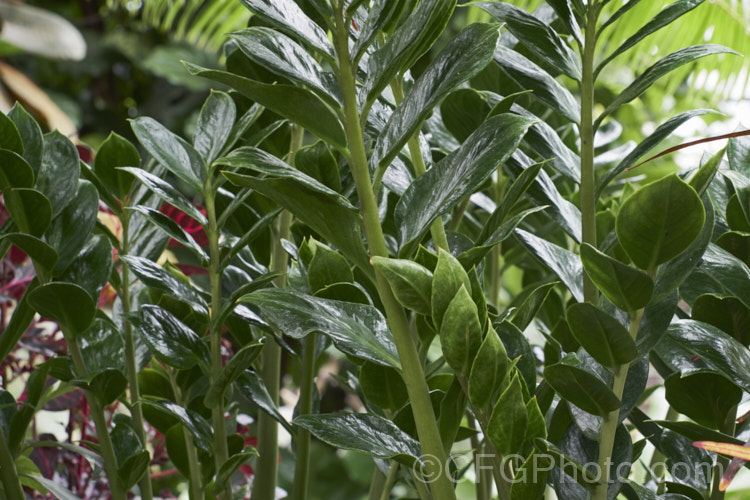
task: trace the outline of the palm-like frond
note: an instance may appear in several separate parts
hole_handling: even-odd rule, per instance
[[[186,42],[196,47],[209,51],[218,51],[226,39],[226,34],[244,28],[252,14],[237,0],[108,0],[108,8],[125,10],[149,26],[169,34],[173,39]]]

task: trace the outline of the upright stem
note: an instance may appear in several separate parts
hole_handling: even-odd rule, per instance
[[[221,348],[222,344],[222,329],[217,319],[221,309],[221,276],[219,242],[220,232],[216,221],[215,194],[214,188],[209,185],[206,190],[205,200],[208,223],[207,234],[209,242],[209,255],[210,259],[209,272],[211,295],[210,342],[210,357],[211,361],[210,382],[213,383],[222,368]],[[223,398],[220,398],[212,410],[212,420],[214,432],[214,447],[215,467],[217,475],[221,466],[229,459],[228,452]],[[216,484],[215,490],[220,492],[219,497],[223,500],[230,500],[232,496],[231,486],[228,482],[223,484]]]
[[[13,455],[8,446],[4,433],[0,430],[0,479],[2,482],[4,490],[8,500],[25,500],[25,495],[19,479],[18,473]]]
[[[392,461],[386,481],[379,500],[389,500],[391,495],[390,494],[398,474],[399,468],[398,462]]]
[[[384,277],[376,270],[376,284],[397,349],[402,367],[402,376],[406,385],[423,454],[435,460],[427,460],[428,477],[437,477],[431,485],[435,500],[452,500],[456,498],[453,486],[445,473],[446,458],[429,394],[428,388],[415,344],[411,336],[406,316],[403,309],[397,301]],[[350,165],[360,202],[365,237],[372,256],[388,256],[387,247],[379,219],[378,208],[370,176],[357,104],[355,79],[349,59],[348,28],[344,22],[342,8],[335,11],[336,21],[334,39],[339,65],[339,80],[342,90],[345,116],[344,123],[350,154]]]
[[[580,201],[582,217],[582,242],[597,247],[596,224],[596,184],[594,164],[594,137],[595,133],[593,116],[594,100],[594,63],[596,40],[596,28],[599,11],[599,0],[591,0],[587,8],[586,16],[585,39],[582,54],[581,109],[580,133],[581,137],[581,172]],[[584,300],[596,304],[599,293],[597,288],[584,272]]]
[[[257,449],[259,454],[252,491],[252,500],[274,500],[278,470],[278,422],[264,412],[260,412],[258,419],[258,444]],[[263,348],[261,374],[266,388],[274,405],[278,406],[279,400],[280,373],[281,367],[281,348],[275,341],[272,336],[268,336],[266,343]],[[275,281],[277,288],[284,288],[286,284],[286,277],[288,262],[288,256],[281,244],[281,239],[289,239],[292,214],[285,210],[280,213],[275,226],[270,268],[271,272],[283,273]],[[293,165],[294,155],[301,145],[303,136],[303,129],[295,125],[292,134],[289,163]]]
[[[194,444],[192,436],[188,429],[183,426],[183,437],[185,442],[190,478],[190,497],[200,499],[204,497],[204,492],[202,484],[201,471],[197,456],[197,450]],[[185,407],[186,403],[184,396],[176,381],[176,376],[174,370],[168,369],[168,375],[172,389],[174,394],[175,400],[179,405]]]
[[[103,410],[92,391],[85,391],[87,401],[93,417],[97,436],[102,456],[104,460],[112,500],[126,500],[127,495],[117,473],[118,469],[118,464],[108,429],[108,423]],[[63,333],[78,377],[83,378],[87,377],[87,370],[82,353],[76,339],[69,333],[63,330]]]
[[[315,378],[316,344],[317,337],[316,333],[311,333],[304,339],[303,356],[301,368],[300,387],[300,397],[298,407],[298,415],[310,414],[312,410]],[[306,500],[309,478],[309,460],[311,436],[308,430],[299,428],[297,432],[296,447],[296,458],[293,489],[293,500]]]
[[[411,159],[415,174],[418,178],[426,172],[426,168],[419,140],[419,133],[418,131],[408,140],[408,145]],[[436,248],[442,248],[447,251],[451,251],[450,250],[441,215],[430,226],[431,235]],[[391,83],[391,87],[397,105],[401,103],[404,98],[402,82],[396,77]]]
[[[367,500],[379,500],[381,496],[387,478],[380,470],[379,468],[375,467],[373,473],[369,490]]]
[[[125,343],[125,362],[130,395],[130,410],[135,431],[144,448],[147,449],[147,439],[142,408],[139,404],[140,396],[134,339],[132,327],[129,321],[125,320],[123,324],[123,331]],[[131,312],[129,266],[121,259],[121,300],[123,317]],[[121,255],[129,255],[129,229],[130,213],[126,206],[121,219],[122,231]],[[143,500],[151,500],[153,496],[151,478],[148,469],[139,482],[140,492]]]
[[[502,242],[495,245],[492,249],[490,255],[490,303],[497,308],[498,312],[500,309],[501,278],[500,271],[500,262],[502,246]],[[504,188],[502,180],[502,168],[497,168],[497,179],[494,184],[494,191],[495,203],[499,205],[503,199],[504,193]]]
[[[725,496],[725,492],[720,490],[720,485],[723,474],[725,473],[729,466],[731,461],[728,457],[719,454],[717,458],[717,462],[714,467],[712,484],[712,488],[710,500],[724,500]],[[728,412],[720,429],[721,432],[728,435],[733,436],[735,435],[735,423],[737,416],[737,405],[732,410]]]
[[[618,423],[620,410],[619,408],[608,413],[603,419],[599,443],[598,469],[601,473],[604,484],[601,484],[596,487],[592,496],[592,500],[606,500],[609,483],[610,473],[611,459]],[[612,391],[621,401],[629,367],[629,364],[619,364],[614,367],[614,379]],[[635,341],[643,313],[643,309],[639,309],[632,316],[630,322],[629,331],[631,336]]]

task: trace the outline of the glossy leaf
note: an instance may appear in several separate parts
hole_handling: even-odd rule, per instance
[[[185,63],[189,71],[194,75],[199,76],[228,85],[250,99],[262,105],[281,116],[290,120],[324,140],[340,148],[346,147],[346,138],[342,127],[335,112],[329,107],[313,92],[304,88],[280,84],[267,84],[248,79],[228,72],[206,69],[189,63]]]
[[[689,47],[676,51],[661,59],[647,69],[613,100],[597,119],[597,122],[601,122],[605,116],[609,115],[622,105],[627,103],[638,97],[654,83],[663,76],[682,66],[709,55],[725,53],[737,54],[730,49],[719,45],[704,44]]]
[[[481,345],[473,361],[468,379],[468,395],[473,406],[481,409],[487,407],[506,375],[508,367],[508,357],[506,351],[495,330],[490,328]]]
[[[518,452],[523,443],[528,421],[528,417],[523,397],[520,377],[516,374],[499,398],[493,410],[487,426],[487,437],[502,457]]]
[[[509,4],[497,2],[475,2],[474,4],[487,12],[499,21],[507,24],[507,28],[526,48],[551,66],[558,69],[574,80],[580,81],[582,77],[580,60],[576,55],[551,27],[530,14]]]
[[[551,269],[563,282],[571,292],[578,302],[583,302],[583,282],[582,278],[583,268],[579,257],[575,254],[571,252],[521,229],[516,229],[516,236],[532,253],[539,261]]]
[[[258,455],[258,451],[251,447],[250,451],[239,453],[232,455],[225,463],[221,465],[214,481],[214,486],[218,485],[227,484],[235,473],[251,458]],[[217,489],[214,494],[218,493]]]
[[[474,303],[469,292],[465,286],[461,286],[445,310],[441,321],[439,330],[443,354],[449,366],[459,373],[468,374],[475,356],[482,342],[482,331],[478,315],[477,307]]]
[[[628,198],[620,209],[616,221],[616,232],[620,243],[636,265],[642,269],[648,270],[675,257],[689,246],[692,241],[698,236],[705,222],[705,214],[702,203],[696,192],[676,175],[671,175],[663,178],[642,188]]]
[[[405,4],[403,0],[376,0],[371,7],[369,13],[351,52],[353,61],[358,61],[362,56],[381,30],[385,29],[387,24],[397,20],[401,14]]]
[[[14,122],[5,114],[1,112],[0,121],[0,148],[12,151],[20,155],[24,155],[24,145],[20,134]]]
[[[420,459],[421,455],[419,443],[388,420],[374,415],[353,413],[334,414],[306,415],[298,416],[293,422],[296,426],[306,429],[320,440],[338,448],[360,452],[379,458],[392,459],[410,466]]]
[[[80,169],[78,152],[70,140],[57,131],[45,135],[44,141],[44,153],[41,167],[37,175],[35,188],[47,197],[51,204],[53,217],[59,214],[68,204],[77,190]]]
[[[487,24],[475,23],[462,30],[433,60],[416,81],[413,87],[393,113],[379,136],[370,160],[371,168],[380,168],[388,166],[406,143],[419,129],[426,118],[432,113],[432,109],[452,90],[481,71],[491,61],[499,34],[497,26]]]
[[[406,308],[427,316],[431,315],[431,299],[433,275],[427,268],[409,260],[388,258],[376,256],[372,258],[373,265],[385,278],[399,303]]]
[[[140,314],[131,314],[127,319],[140,331],[142,339],[152,354],[165,363],[178,369],[185,370],[199,364],[206,367],[210,364],[208,348],[199,335],[189,328],[177,318],[168,311],[157,306],[149,305],[143,305],[140,309]]]
[[[604,366],[611,367],[622,364],[626,364],[635,359],[637,352],[636,344],[626,328],[620,324],[617,320],[589,303],[578,303],[570,306],[567,310],[567,321],[573,334],[583,347],[593,358]]]
[[[397,411],[408,402],[408,391],[401,375],[397,370],[370,362],[365,362],[360,369],[358,378],[361,389],[368,401],[370,401],[381,408],[393,411]]]
[[[256,372],[244,371],[238,378],[236,382],[240,393],[250,400],[256,405],[282,425],[290,434],[294,435],[294,430],[291,426],[280,413],[273,402],[263,381]]]
[[[208,262],[209,258],[205,251],[185,229],[167,215],[155,209],[144,206],[137,206],[132,209],[141,213],[151,222],[158,227],[171,238],[190,249],[204,262]]]
[[[468,275],[457,259],[444,250],[440,249],[438,255],[437,264],[434,270],[434,276],[432,281],[431,298],[431,307],[433,324],[439,330],[444,315],[450,303],[462,286],[469,290],[471,289],[471,283]]]
[[[302,148],[295,153],[294,162],[294,167],[333,190],[337,192],[341,192],[341,181],[338,163],[328,146],[321,140],[312,145]]]
[[[710,294],[705,294],[698,297],[693,303],[691,314],[692,319],[713,325],[733,337],[744,345],[750,345],[750,309],[734,297],[721,297]]]
[[[531,324],[552,290],[560,282],[552,282],[536,287],[526,296],[521,304],[513,312],[508,315],[510,322],[523,332]]]
[[[583,267],[587,275],[609,300],[621,309],[631,312],[646,306],[652,297],[654,286],[653,282],[647,274],[640,270],[626,265],[599,251],[585,242],[581,247],[580,252]]]
[[[45,236],[46,241],[55,249],[58,255],[58,260],[53,274],[59,276],[71,263],[86,244],[96,223],[99,209],[99,199],[97,191],[93,184],[82,179],[78,185],[78,189],[65,208],[52,222]]]
[[[196,446],[202,450],[210,452],[213,449],[212,440],[213,431],[208,421],[198,413],[192,410],[183,408],[175,403],[168,401],[158,401],[144,398],[139,401],[145,407],[149,407],[176,418],[189,431],[192,436]]]
[[[128,172],[134,176],[150,190],[160,198],[191,217],[200,224],[205,226],[208,222],[205,216],[181,193],[171,185],[157,176],[139,168],[127,167],[122,167],[121,170]]]
[[[709,372],[698,372],[685,374],[675,373],[665,379],[665,396],[672,408],[700,424],[715,429],[721,429],[734,412],[742,397],[742,390],[724,376]]]
[[[85,244],[78,254],[59,277],[60,280],[72,282],[78,284],[93,297],[99,297],[101,293],[111,276],[113,264],[113,249],[109,240],[102,234],[94,234]]]
[[[206,407],[211,408],[215,407],[222,399],[225,391],[243,372],[249,368],[262,351],[263,342],[255,342],[244,346],[232,356],[215,377],[204,399],[204,403]]]
[[[140,155],[134,145],[129,141],[116,133],[112,132],[99,148],[94,161],[94,171],[103,184],[112,191],[119,200],[124,200],[130,191],[134,180],[131,176],[124,172],[116,170],[117,167],[139,167],[141,163]]]
[[[52,208],[49,200],[38,190],[27,188],[18,188],[8,190],[3,192],[5,206],[10,216],[22,232],[34,236],[39,237],[46,231],[50,224],[52,217]]]
[[[546,0],[546,3],[553,8],[558,17],[565,25],[568,30],[569,34],[571,34],[578,43],[583,44],[583,36],[581,32],[580,27],[574,14],[570,2],[567,0]]]
[[[329,336],[336,346],[345,353],[380,364],[400,369],[400,364],[392,336],[382,315],[377,309],[371,306],[318,298],[280,289],[263,289],[242,297],[241,301],[250,303],[259,307],[265,320],[285,334],[295,338],[304,338],[308,333],[319,332]]]
[[[171,132],[154,119],[147,117],[141,117],[131,121],[132,130],[141,144],[152,156],[157,161],[169,171],[188,185],[197,193],[203,193],[204,184],[208,176],[208,169],[204,160],[198,152],[188,143],[183,139]]]
[[[44,138],[40,126],[36,121],[24,108],[18,101],[8,113],[8,117],[15,125],[21,138],[23,146],[23,157],[31,167],[35,175],[39,172],[42,164],[43,151],[44,147]]]
[[[58,322],[67,332],[76,335],[86,330],[92,323],[96,310],[96,305],[93,299],[83,288],[76,284],[64,282],[55,282],[42,285],[31,292],[28,298],[29,304],[43,316]]]
[[[703,255],[698,268],[706,278],[717,285],[719,289],[730,295],[734,296],[743,303],[746,307],[750,307],[750,288],[747,286],[750,279],[750,268],[743,262],[738,259],[728,252],[714,244],[709,244]]]
[[[29,283],[21,296],[11,317],[2,335],[0,335],[0,353],[3,359],[14,349],[31,323],[35,314],[35,310],[28,301],[28,297],[39,285],[39,280],[35,277]]]
[[[544,371],[545,380],[566,400],[584,410],[595,415],[604,416],[610,412],[620,408],[621,402],[613,392],[598,377],[579,367],[580,361],[571,353],[557,363],[546,367]]]
[[[212,91],[202,108],[199,115],[194,140],[194,148],[203,158],[208,166],[221,154],[230,138],[236,118],[237,112],[233,99],[228,93]]]
[[[5,191],[11,188],[32,188],[35,181],[35,174],[32,168],[22,156],[10,150],[0,149],[0,190]]]
[[[398,203],[395,215],[399,230],[400,255],[404,256],[410,253],[435,219],[449,211],[464,198],[474,192],[515,150],[528,129],[534,122],[528,119],[512,115],[506,114],[494,117],[488,120],[464,142],[460,149],[445,158],[412,183]]]

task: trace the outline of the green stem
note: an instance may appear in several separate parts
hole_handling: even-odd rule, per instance
[[[477,500],[488,500],[489,498],[486,486],[483,480],[485,476],[484,472],[485,470],[482,466],[480,458],[483,454],[483,445],[476,434],[472,434],[470,440],[473,452],[476,480],[475,489],[476,487],[476,496]],[[467,421],[470,428],[475,429],[476,427],[476,422],[473,416],[469,413],[467,413]]]
[[[114,449],[108,429],[108,423],[103,410],[93,392],[86,390],[85,395],[94,421],[101,454],[104,460],[112,500],[126,500],[127,495],[118,475],[118,464]],[[76,375],[80,378],[86,378],[88,373],[81,350],[74,336],[63,330],[63,334],[76,371]]]
[[[310,414],[312,410],[314,393],[313,386],[315,382],[316,352],[317,335],[313,333],[307,336],[304,341],[304,350],[301,369],[299,409],[297,414],[302,415]],[[293,500],[305,500],[307,496],[310,464],[310,448],[311,436],[308,430],[299,428],[297,432],[296,447],[296,458],[293,489]]]
[[[426,168],[419,140],[419,130],[408,140],[408,146],[412,163],[416,176],[419,177],[426,172]],[[431,234],[436,248],[442,248],[448,252],[450,249],[444,227],[442,217],[438,216],[433,222],[430,227]],[[397,106],[402,102],[404,98],[402,82],[397,77],[391,82],[391,86]]]
[[[382,493],[379,500],[389,500],[391,495],[391,491],[396,480],[399,470],[399,466],[398,462],[392,461],[390,466],[389,473],[386,479]]]
[[[652,470],[655,477],[660,478],[664,477],[666,470],[666,465],[663,461],[667,458],[659,449],[655,449],[652,456],[648,467]],[[671,406],[669,406],[665,418],[668,421],[676,421],[679,415],[679,413]]]
[[[369,490],[367,500],[379,500],[381,496],[386,481],[386,477],[380,470],[377,466],[374,468]]]
[[[580,200],[582,219],[582,242],[597,247],[596,222],[596,183],[594,163],[594,138],[595,132],[593,116],[594,100],[594,64],[596,40],[596,27],[599,10],[598,0],[592,0],[587,8],[586,17],[585,39],[583,47],[582,60],[581,105],[581,121],[580,125],[581,149],[581,173]],[[589,277],[584,273],[583,279],[584,289],[584,300],[596,304],[598,300],[599,291]]]
[[[4,433],[0,430],[0,479],[2,482],[4,490],[8,500],[25,500],[25,495],[18,474],[13,455],[8,446]]]
[[[490,255],[490,264],[489,268],[490,276],[490,302],[499,312],[500,308],[501,279],[500,262],[502,247],[502,243],[499,243],[492,248]],[[504,185],[502,181],[502,168],[497,169],[497,179],[494,184],[494,201],[498,206],[504,197]]]
[[[458,231],[464,215],[469,206],[471,196],[467,196],[461,201],[457,207],[453,210],[451,220],[448,226],[449,230],[454,232]]]
[[[252,492],[252,500],[274,500],[278,471],[278,423],[266,413],[261,411],[258,418],[258,444],[257,448],[259,455]],[[289,239],[292,220],[292,214],[284,209],[279,215],[275,225],[271,261],[269,267],[271,272],[283,273],[274,281],[277,287],[283,289],[286,285],[286,277],[288,262],[288,256],[281,244],[281,239]],[[266,343],[263,348],[261,374],[265,386],[274,405],[278,407],[279,399],[280,375],[281,367],[281,347],[277,344],[272,336],[268,334]],[[293,165],[294,155],[301,145],[303,129],[298,126],[293,127],[289,163]]]
[[[125,359],[130,398],[130,410],[134,429],[145,450],[147,448],[147,439],[142,408],[140,404],[140,394],[134,337],[132,327],[129,321],[125,320],[123,324],[123,330],[125,345]],[[125,261],[121,260],[121,300],[123,317],[131,312],[130,286],[129,267]],[[128,255],[130,246],[129,233],[130,214],[126,205],[121,219],[122,231],[121,255]],[[148,469],[138,483],[143,500],[151,500],[153,496],[151,478]]]
[[[198,460],[197,450],[194,444],[192,436],[188,429],[183,426],[183,436],[185,444],[190,476],[190,498],[202,499],[204,496],[204,492],[201,479],[201,471]],[[186,407],[187,404],[181,390],[177,384],[175,371],[167,368],[167,372],[176,402],[181,406]]]
[[[436,464],[431,459],[427,465],[428,476],[437,478],[431,485],[435,500],[455,500],[455,493],[450,480],[445,473],[446,456],[444,451],[424,374],[415,343],[412,339],[404,310],[396,300],[387,282],[376,269],[376,284],[397,349],[402,367],[402,376],[406,385],[423,454],[435,457]],[[345,117],[344,124],[350,152],[350,165],[360,202],[365,237],[372,256],[388,256],[387,247],[379,219],[378,208],[370,176],[357,104],[355,79],[349,59],[349,45],[348,28],[344,23],[341,9],[337,9],[334,39],[339,65],[339,81],[342,89]]]
[[[207,235],[209,242],[209,274],[211,295],[210,342],[210,359],[211,363],[209,379],[212,384],[222,368],[221,346],[222,342],[222,329],[217,318],[221,310],[221,262],[219,246],[220,231],[216,221],[215,192],[213,186],[207,186],[205,199],[207,219],[208,219]],[[219,398],[218,402],[212,409],[212,420],[214,432],[214,447],[215,469],[217,474],[221,467],[229,458],[228,451],[223,399]],[[232,500],[231,484],[227,483],[215,485],[215,491],[219,491],[220,500]]]
[[[618,423],[620,410],[619,408],[608,413],[603,419],[599,442],[599,446],[598,469],[601,473],[604,484],[601,484],[596,487],[592,496],[592,500],[606,500],[609,483],[610,473],[611,459]],[[619,400],[622,400],[623,393],[629,367],[628,363],[614,365],[613,369],[614,373],[613,392]],[[639,309],[632,316],[630,321],[629,332],[634,341],[637,337],[638,331],[643,314],[644,309]]]
[[[724,500],[725,496],[725,492],[720,489],[721,478],[730,465],[731,459],[723,455],[719,454],[717,458],[717,462],[714,467],[713,474],[712,488],[710,500]],[[737,416],[737,405],[733,409],[728,412],[722,425],[720,431],[730,436],[735,436],[735,424]]]

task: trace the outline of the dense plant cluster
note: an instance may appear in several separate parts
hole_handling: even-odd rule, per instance
[[[248,28],[229,35],[224,71],[185,63],[190,73],[216,86],[199,111],[192,140],[185,139],[150,117],[130,121],[136,144],[113,132],[89,159],[58,131],[46,134],[20,104],[0,119],[0,183],[6,212],[0,234],[3,333],[0,344],[5,389],[0,392],[0,476],[3,498],[22,499],[32,492],[66,498],[155,498],[186,491],[189,498],[275,498],[282,480],[294,499],[310,498],[315,443],[368,455],[369,492],[356,487],[342,495],[387,500],[396,486],[405,497],[456,499],[456,484],[469,479],[476,499],[542,499],[552,489],[560,499],[720,499],[747,455],[748,420],[737,413],[750,387],[750,140],[737,136],[724,150],[687,170],[626,181],[622,178],[684,123],[711,110],[686,110],[661,123],[638,145],[621,147],[618,114],[663,77],[704,57],[735,57],[727,47],[707,44],[685,47],[655,61],[614,95],[597,93],[597,84],[615,59],[704,2],[679,0],[666,6],[616,48],[600,41],[638,1],[550,0],[531,13],[504,1],[473,2],[489,22],[472,23],[447,36],[456,0],[241,0],[251,14]],[[69,409],[69,442],[36,432],[37,411]],[[293,373],[298,398],[292,419],[280,409],[281,374]],[[329,402],[317,377],[322,363],[333,363],[335,382],[346,395]],[[279,428],[291,434],[294,457],[279,452]],[[648,412],[661,393],[670,407],[666,417]],[[293,477],[279,478],[279,460],[293,462]]]

